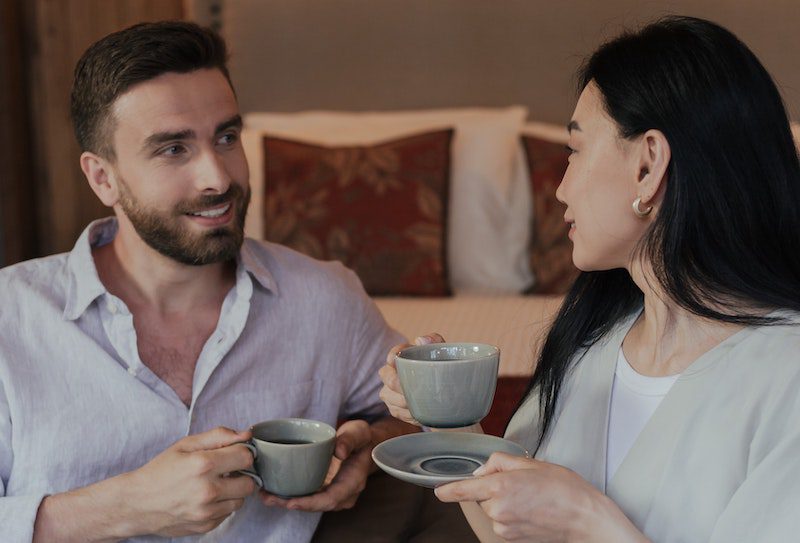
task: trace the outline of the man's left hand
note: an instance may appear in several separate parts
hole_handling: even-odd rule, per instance
[[[367,478],[372,470],[371,452],[372,448],[372,433],[369,425],[364,420],[350,420],[338,427],[334,455],[325,486],[318,492],[312,495],[288,499],[284,499],[261,490],[259,495],[265,505],[281,507],[292,510],[315,512],[335,511],[352,508],[355,504],[359,495],[365,487]]]

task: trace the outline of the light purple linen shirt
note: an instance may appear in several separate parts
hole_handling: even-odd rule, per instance
[[[0,538],[4,543],[31,542],[36,512],[44,496],[84,486],[140,467],[181,438],[220,426],[242,429],[262,420],[286,417],[305,417],[333,424],[340,418],[359,415],[369,417],[386,414],[377,394],[381,386],[377,373],[390,347],[404,338],[390,329],[354,274],[339,264],[316,261],[284,247],[248,239],[240,251],[235,284],[225,298],[217,327],[206,343],[196,364],[191,404],[187,409],[170,386],[159,379],[139,358],[132,316],[123,301],[109,293],[99,279],[90,248],[110,242],[116,233],[116,219],[103,219],[88,226],[71,252],[21,263],[0,271]],[[243,507],[211,533],[179,541],[226,542],[302,542],[310,540],[319,520],[320,514],[265,507],[256,497],[247,498]],[[130,541],[165,541],[156,537],[141,537]]]

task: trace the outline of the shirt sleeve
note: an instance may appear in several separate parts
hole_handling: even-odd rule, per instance
[[[32,541],[34,526],[39,506],[45,494],[19,496],[7,496],[7,486],[13,465],[13,453],[11,440],[12,430],[9,406],[2,382],[0,382],[0,527],[3,543],[26,543]]]
[[[784,396],[788,409],[779,416],[785,422],[771,428],[772,436],[769,450],[762,454],[757,447],[751,447],[751,457],[757,457],[746,478],[736,491],[714,527],[710,543],[725,543],[733,541],[773,542],[796,541],[800,532],[800,395]],[[773,413],[767,415],[766,419],[774,419],[777,415]]]
[[[378,394],[383,386],[377,371],[385,364],[387,355],[392,347],[406,341],[404,337],[389,326],[373,301],[366,293],[354,273],[353,278],[357,285],[357,290],[353,294],[356,317],[361,323],[358,335],[352,343],[351,359],[352,367],[351,378],[348,383],[346,400],[340,413],[340,418],[351,418],[360,417],[369,420],[389,415],[388,411]]]

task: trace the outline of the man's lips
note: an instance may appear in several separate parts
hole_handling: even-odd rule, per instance
[[[224,204],[205,210],[194,212],[187,213],[188,215],[196,217],[213,218],[217,218],[222,216],[226,214],[233,205],[229,202]]]
[[[200,211],[191,212],[186,214],[194,223],[205,227],[217,227],[225,225],[231,222],[234,216],[234,206],[232,201],[228,203]]]

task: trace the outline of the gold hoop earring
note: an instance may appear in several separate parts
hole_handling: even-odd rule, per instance
[[[634,201],[632,205],[633,210],[636,215],[641,218],[645,217],[652,211],[653,207],[651,205],[644,210],[640,209],[641,197],[637,197]]]

